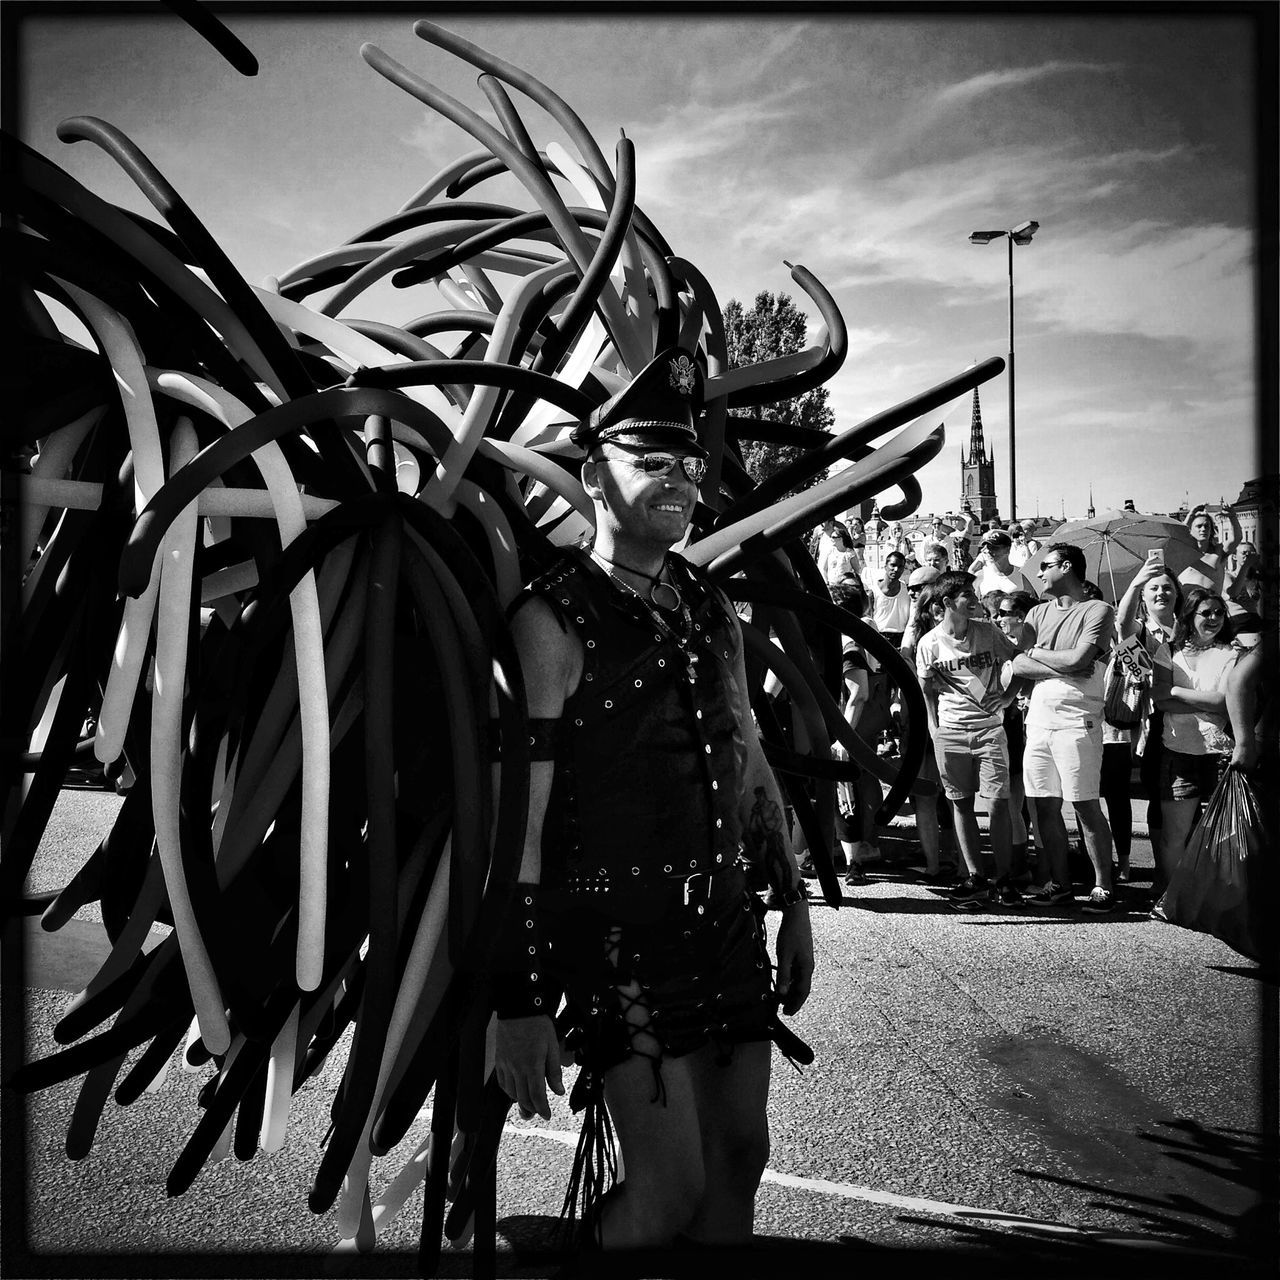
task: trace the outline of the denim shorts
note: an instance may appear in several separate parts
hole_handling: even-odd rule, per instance
[[[1164,746],[1160,755],[1159,795],[1161,799],[1174,801],[1206,799],[1211,795],[1230,760],[1230,756],[1214,753],[1195,755],[1175,751]]]

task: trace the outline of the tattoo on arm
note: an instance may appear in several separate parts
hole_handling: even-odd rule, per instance
[[[792,887],[783,813],[778,803],[769,797],[764,786],[757,786],[754,791],[755,800],[746,824],[745,843],[752,861],[763,864],[770,885],[781,890]]]

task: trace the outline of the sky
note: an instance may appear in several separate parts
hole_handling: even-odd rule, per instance
[[[1040,222],[1033,243],[1014,249],[1018,515],[1073,516],[1133,501],[1142,512],[1231,498],[1258,473],[1256,127],[1259,105],[1250,70],[1255,34],[1247,18],[1223,8],[1193,17],[1157,6],[1123,17],[1034,7],[1003,14],[870,10],[838,15],[781,9],[741,16],[658,7],[641,15],[521,9],[502,15],[447,11],[432,20],[538,77],[570,102],[610,158],[621,129],[635,143],[639,203],[674,249],[706,276],[721,303],[782,290],[817,319],[783,261],[806,265],[834,295],[849,331],[849,357],[827,386],[839,431],[1009,349],[1007,241],[971,245],[968,232]],[[145,199],[98,147],[57,140],[59,120],[95,115],[122,129],[172,182],[243,274],[256,284],[334,247],[400,207],[438,171],[477,146],[468,135],[377,74],[359,55],[366,40],[492,120],[472,67],[413,35],[412,23],[432,10],[317,12],[303,3],[275,15],[222,6],[221,18],[259,59],[258,76],[241,77],[200,36],[159,5],[153,14],[35,14],[18,24],[19,135],[102,197],[155,216]],[[973,400],[967,395],[936,415],[948,431],[944,451],[921,472],[922,514],[955,510]],[[1002,514],[1008,515],[1008,386],[1002,373],[979,390]],[[433,309],[411,291],[386,287],[359,298],[348,313],[398,323]],[[557,124],[522,96],[516,102],[535,142],[567,141]],[[481,189],[479,199],[523,195],[512,184]]]

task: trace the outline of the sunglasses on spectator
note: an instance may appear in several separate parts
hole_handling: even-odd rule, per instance
[[[652,478],[663,478],[670,474],[677,463],[682,466],[685,476],[695,484],[700,484],[707,474],[708,464],[706,459],[693,456],[681,456],[658,452],[645,452],[636,457],[614,458],[607,454],[605,459],[625,462]],[[615,448],[627,448],[615,444]]]
[[[1008,617],[1021,618],[1025,616],[1020,611],[1013,609],[1002,609],[997,610],[997,616],[1002,617]]]

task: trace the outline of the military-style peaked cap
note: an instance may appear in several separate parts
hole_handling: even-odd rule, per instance
[[[671,347],[660,353],[642,369],[628,385],[596,409],[571,432],[571,439],[588,452],[602,442],[633,435],[656,437],[703,457],[708,455],[698,439],[694,423],[703,398],[703,373],[692,353],[680,347]]]

